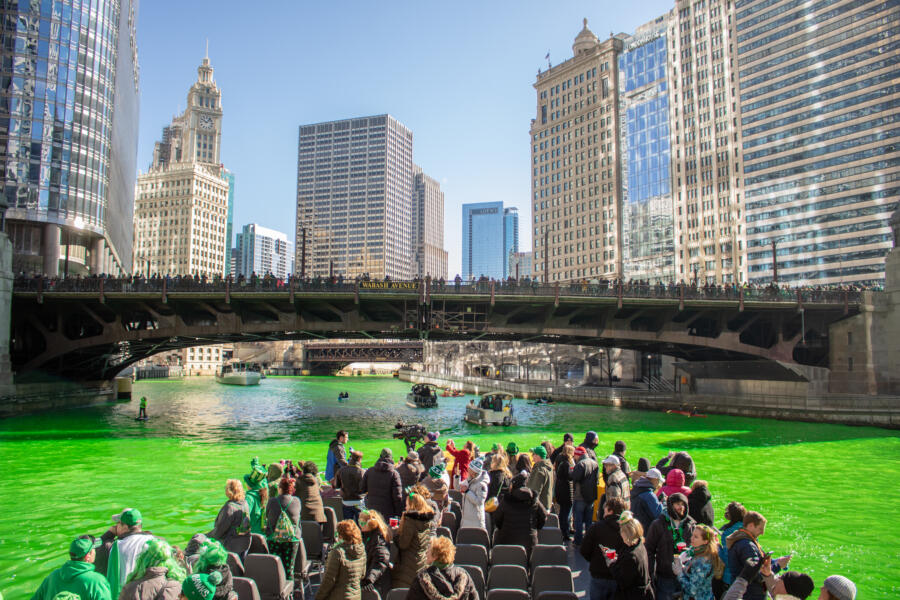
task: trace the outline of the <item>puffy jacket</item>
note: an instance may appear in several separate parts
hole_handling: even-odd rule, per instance
[[[462,511],[462,518],[459,526],[462,527],[486,528],[484,507],[487,496],[489,478],[487,472],[483,471],[468,481],[468,486],[463,496],[461,505]]]
[[[667,504],[666,511],[653,521],[645,537],[645,545],[647,552],[651,577],[655,580],[661,577],[674,579],[675,575],[672,567],[677,543],[682,542],[689,545],[695,523],[688,513],[678,525],[679,539],[675,540],[668,526],[674,514],[673,503],[679,501],[687,505],[687,499],[682,493],[676,493],[667,498]]]
[[[551,507],[553,498],[553,473],[551,465],[548,460],[542,460],[535,464],[528,478],[526,485],[535,492],[538,500],[548,511]]]
[[[671,469],[666,476],[665,484],[660,489],[657,495],[664,495],[667,497],[675,493],[681,493],[688,497],[691,493],[691,490],[684,485],[685,479],[684,473],[679,469]]]
[[[401,483],[403,490],[410,486],[414,485],[418,482],[423,471],[422,464],[418,461],[409,462],[408,460],[404,460],[397,469],[401,479]]]
[[[747,530],[740,527],[726,538],[725,543],[728,553],[728,566],[733,578],[738,578],[748,559],[762,560],[763,553],[757,539],[751,536]],[[767,596],[767,591],[761,575],[757,575],[753,581],[748,582],[743,598],[747,600],[764,600]],[[778,572],[780,568],[773,560],[772,567],[773,573]]]
[[[367,469],[363,477],[361,491],[367,493],[365,503],[367,508],[378,510],[386,519],[399,516],[402,510],[402,486],[400,476],[391,461],[380,458],[371,468]]]
[[[529,488],[523,486],[512,490],[505,495],[496,511],[492,514],[492,521],[497,530],[493,544],[518,545],[524,546],[529,552],[537,542],[538,535],[537,531],[543,527],[546,520],[545,508],[539,502],[534,492]]]
[[[206,569],[205,573],[209,574],[216,572],[222,576],[222,580],[217,586],[213,598],[216,600],[237,600],[237,595],[233,589],[233,577],[227,564],[222,564],[218,565],[212,565]]]
[[[582,555],[589,563],[590,574],[592,578],[613,579],[612,573],[606,563],[605,556],[601,546],[618,550],[624,546],[619,531],[618,515],[607,515],[589,527],[585,535],[579,550]]]
[[[386,599],[391,587],[390,556],[390,549],[388,543],[377,528],[370,531],[363,531],[363,541],[365,546],[366,560],[366,570],[361,582],[362,586],[372,585],[382,598]]]
[[[365,575],[366,563],[365,549],[362,544],[353,544],[339,543],[329,552],[320,586],[315,596],[316,600],[361,600],[361,579]]]
[[[338,470],[335,479],[335,487],[340,490],[341,497],[345,500],[361,500],[361,489],[364,470],[357,464],[351,464]],[[341,518],[340,514],[337,518]]]
[[[244,501],[237,502],[229,500],[220,510],[216,518],[214,529],[207,534],[208,537],[215,539],[222,543],[226,550],[241,555],[249,549],[251,540],[250,531],[250,511],[248,503]]]
[[[69,560],[45,578],[38,589],[32,597],[32,600],[52,600],[59,592],[70,592],[76,594],[83,600],[111,600],[110,586],[106,578],[95,571],[92,563]]]
[[[120,593],[119,600],[178,600],[181,593],[181,583],[175,580],[165,578],[168,571],[165,567],[151,567],[145,570],[144,576],[139,579],[126,584]]]
[[[433,565],[418,573],[406,596],[406,600],[479,600],[479,595],[470,575],[463,569],[454,565],[449,565],[443,568]]]
[[[300,498],[301,504],[301,520],[308,520],[320,523],[326,522],[323,502],[320,490],[320,484],[318,478],[314,475],[306,473],[300,476],[297,480],[296,484],[295,495]]]
[[[617,548],[618,558],[610,567],[613,578],[617,583],[616,598],[624,600],[653,600],[654,596],[649,571],[647,552],[643,543],[639,542],[635,545]]]
[[[430,468],[436,464],[441,464],[444,462],[443,457],[443,453],[437,442],[428,441],[419,448],[418,452],[420,460],[425,472],[427,472]]]
[[[570,478],[573,482],[574,494],[574,500],[592,504],[597,498],[597,487],[599,471],[597,461],[586,454],[573,466],[569,470],[569,474]]]
[[[561,505],[571,505],[573,502],[573,484],[570,477],[569,464],[566,460],[561,460],[557,465],[555,472],[554,485],[554,500]]]
[[[408,511],[403,514],[396,541],[399,551],[399,559],[392,572],[392,587],[397,588],[408,588],[414,580],[417,573],[427,566],[426,553],[435,531],[433,514]]]
[[[630,509],[634,516],[641,524],[645,532],[648,530],[651,524],[665,509],[663,504],[656,495],[653,485],[645,476],[636,482],[630,493]]]
[[[688,496],[689,500],[689,513],[694,520],[698,523],[707,525],[712,527],[714,522],[714,511],[711,499],[711,495],[707,486],[701,485],[697,485],[692,489],[692,493]]]
[[[346,453],[344,444],[335,439],[330,442],[327,454],[325,478],[330,481],[338,470],[348,464],[346,457]]]
[[[728,548],[726,542],[728,537],[742,527],[742,521],[736,521],[725,524],[721,529],[719,552],[719,556],[725,566],[723,574],[723,581],[727,586],[734,582],[735,578],[731,571],[728,556]]]

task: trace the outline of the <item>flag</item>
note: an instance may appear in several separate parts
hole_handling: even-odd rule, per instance
[[[550,56],[549,50],[545,57],[545,60],[549,60]]]

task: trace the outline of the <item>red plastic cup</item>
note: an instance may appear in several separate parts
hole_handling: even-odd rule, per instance
[[[677,543],[676,547],[679,553],[685,551],[688,545],[684,542],[680,542],[678,543]]]
[[[398,527],[399,525],[399,520],[395,518],[390,518],[389,521],[390,527]]]
[[[614,561],[617,557],[617,552],[613,549],[608,549],[605,553],[606,558],[607,558]]]

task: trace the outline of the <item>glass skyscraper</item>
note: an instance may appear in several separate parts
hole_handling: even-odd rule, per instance
[[[635,35],[624,40],[623,52],[619,56],[620,116],[623,120],[620,130],[623,153],[621,162],[623,174],[622,236],[624,278],[657,281],[674,280],[674,265],[675,245],[670,170],[670,152],[669,101],[666,71],[667,63],[667,38],[668,16],[663,16],[640,28]]]
[[[496,279],[505,279],[507,275],[509,252],[518,252],[518,218],[517,209],[513,208],[504,209],[502,202],[467,203],[462,206],[463,215],[462,274],[463,279],[477,279],[483,276]]]
[[[136,34],[137,0],[21,0],[0,2],[3,37],[0,71],[0,164],[8,232],[14,248],[13,269],[17,272],[42,272],[51,276],[64,273],[130,273],[132,256],[134,185],[138,130],[138,75]]]

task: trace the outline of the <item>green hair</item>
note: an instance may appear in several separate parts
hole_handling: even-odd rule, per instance
[[[227,564],[228,553],[224,547],[220,542],[211,539],[203,544],[198,551],[199,557],[192,570],[196,573],[205,573],[210,567]]]
[[[144,576],[148,568],[155,567],[165,567],[167,570],[166,579],[182,582],[186,578],[187,572],[175,559],[170,545],[162,539],[150,538],[137,558],[134,569],[126,580],[126,584],[135,581]]]
[[[62,591],[53,597],[53,600],[80,600],[80,596],[74,593],[66,591]],[[2,595],[0,595],[0,600],[2,600]]]

